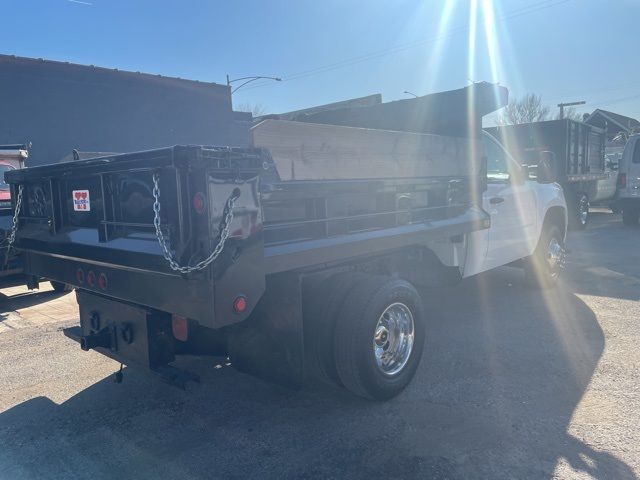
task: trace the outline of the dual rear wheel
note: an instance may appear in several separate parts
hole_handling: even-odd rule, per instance
[[[421,298],[413,286],[406,281],[383,276],[346,272],[334,276],[323,282],[313,295],[316,303],[315,316],[312,320],[314,326],[310,346],[313,352],[316,373],[322,378],[344,387],[352,393],[369,399],[384,400],[398,395],[411,381],[421,359],[425,335],[425,319]]]

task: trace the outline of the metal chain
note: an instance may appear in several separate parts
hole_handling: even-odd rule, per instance
[[[236,201],[240,194],[239,190],[235,190],[227,200],[225,206],[223,213],[223,223],[221,224],[220,239],[216,246],[208,257],[193,266],[181,266],[175,259],[169,249],[161,229],[159,174],[154,172],[153,177],[154,188],[153,189],[154,205],[153,203],[154,217],[154,226],[158,242],[162,250],[164,258],[168,261],[170,268],[175,271],[185,274],[204,269],[217,259],[223,250],[226,241],[229,235],[229,229],[234,216],[233,210]]]
[[[23,185],[18,185],[18,194],[16,200],[16,206],[13,217],[12,222],[11,231],[8,239],[6,256],[6,260],[8,260],[10,251],[15,240],[16,235],[18,227],[19,219],[18,221],[19,213],[21,208],[23,193]]]

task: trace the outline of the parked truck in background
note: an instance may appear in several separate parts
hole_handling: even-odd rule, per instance
[[[584,229],[588,222],[590,203],[602,203],[612,201],[615,194],[615,183],[608,180],[611,174],[605,163],[605,132],[601,129],[572,119],[563,119],[523,124],[492,127],[485,129],[499,140],[512,155],[535,167],[538,155],[544,151],[552,152],[555,157],[556,177],[563,188],[569,209],[571,224],[575,229]]]
[[[554,182],[552,160],[543,154],[535,177],[480,128],[482,116],[507,104],[507,89],[487,84],[475,84],[465,89],[368,107],[357,107],[325,116],[322,122],[266,120],[251,128],[251,148],[180,146],[27,169],[6,174],[15,195],[23,195],[16,246],[24,253],[27,271],[76,286],[81,325],[64,331],[85,350],[94,349],[122,363],[146,367],[168,381],[181,386],[197,377],[172,365],[177,355],[221,355],[242,371],[289,385],[300,385],[310,377],[320,378],[366,398],[387,399],[397,395],[412,379],[422,356],[429,305],[424,305],[419,291],[508,264],[522,264],[532,284],[553,286],[562,268],[567,217],[562,188]]]
[[[28,157],[28,146],[23,144],[12,144],[10,145],[0,145],[0,211],[4,213],[11,210],[11,199],[9,186],[4,179],[4,173],[10,170],[23,168],[26,160]]]
[[[10,186],[4,179],[4,173],[15,169],[19,169],[23,167],[25,161],[28,157],[28,149],[27,145],[19,144],[12,144],[10,145],[0,145],[0,282],[5,285],[9,283],[13,284],[15,281],[22,282],[22,279],[18,280],[18,277],[22,275],[22,266],[18,257],[7,250],[7,246],[11,230],[13,217],[12,210]]]
[[[0,287],[7,287],[27,284],[31,288],[37,288],[39,278],[24,273],[21,256],[14,250],[8,249],[9,239],[12,230],[13,218],[10,185],[4,181],[4,173],[25,167],[25,163],[29,155],[29,146],[25,144],[15,144],[11,145],[0,145]],[[55,281],[51,281],[54,290],[59,292],[68,291],[70,286]]]
[[[623,223],[628,226],[638,226],[640,215],[640,133],[636,133],[629,136],[621,157],[619,163],[618,188],[615,201],[616,207],[622,211]]]

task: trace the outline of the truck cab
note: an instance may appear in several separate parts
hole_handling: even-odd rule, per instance
[[[466,277],[525,259],[530,259],[538,247],[544,251],[540,254],[555,261],[562,261],[558,257],[565,239],[567,220],[567,209],[562,187],[550,178],[544,178],[534,173],[533,169],[516,161],[492,135],[485,131],[483,135],[483,144],[487,165],[487,187],[482,197],[484,210],[490,214],[491,228],[470,234],[470,252],[467,256],[462,275]]]
[[[623,218],[623,223],[628,226],[634,226],[638,225],[640,216],[640,133],[635,133],[629,137],[619,163],[618,188],[616,200],[616,206],[622,210]]]

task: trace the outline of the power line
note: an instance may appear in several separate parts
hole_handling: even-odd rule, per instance
[[[602,89],[574,90],[568,91],[560,96],[553,97],[547,101],[552,103],[561,100],[569,95],[573,95],[584,96],[592,94],[599,94],[612,92],[616,91],[625,90],[632,88],[637,89],[640,85],[639,81],[635,81],[635,82],[620,84],[612,86],[606,89]]]
[[[606,100],[590,104],[591,107],[598,107],[605,106],[617,103],[624,101],[640,98],[640,94],[637,94],[633,95],[610,100]]]
[[[344,67],[349,66],[366,61],[379,58],[387,55],[397,53],[461,33],[470,31],[470,25],[464,25],[452,28],[442,34],[398,45],[374,52],[344,60],[287,76],[285,81],[298,79]],[[514,18],[570,1],[571,0],[543,0],[543,1],[513,11],[496,19],[498,21],[502,21]]]
[[[435,42],[441,39],[447,38],[470,30],[470,25],[465,25],[452,28],[446,31],[441,34],[397,45],[384,49],[321,66],[311,69],[283,76],[282,82],[296,80],[346,67],[394,54],[423,45]],[[545,0],[514,10],[495,19],[496,23],[516,18],[573,1],[571,0]],[[268,85],[268,83],[260,82],[253,86],[245,89],[245,91]]]

